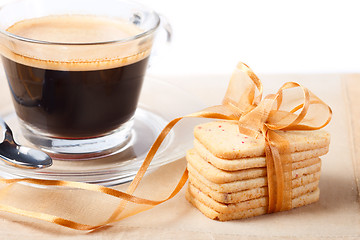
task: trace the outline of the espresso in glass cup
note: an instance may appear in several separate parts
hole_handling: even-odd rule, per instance
[[[160,22],[159,16],[151,10],[134,2],[111,0],[35,0],[22,0],[6,5],[0,9],[1,39],[1,49],[2,61],[16,112],[23,134],[28,141],[56,157],[73,159],[97,157],[119,148],[126,143],[130,135],[134,117],[155,35]]]

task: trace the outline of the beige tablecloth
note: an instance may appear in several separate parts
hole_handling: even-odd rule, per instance
[[[360,113],[360,75],[328,74],[330,75],[269,75],[261,76],[266,93],[275,92],[285,81],[296,81],[305,85],[332,107],[334,113],[332,123],[326,128],[332,135],[329,155],[323,156],[322,173],[320,184],[321,194],[319,202],[298,209],[238,221],[220,222],[208,219],[184,199],[184,189],[173,199],[150,210],[126,219],[100,231],[89,233],[73,230],[21,216],[0,212],[0,239],[295,239],[360,239],[360,231],[359,181],[360,171]],[[34,201],[38,203],[38,210],[53,209],[50,213],[69,217],[74,211],[84,213],[76,219],[95,224],[107,219],[120,200],[96,193],[72,189],[60,190],[31,188],[21,185],[16,185],[1,202],[29,208],[33,207]],[[219,104],[225,92],[230,75],[209,76],[203,75],[195,76],[157,77],[178,86],[191,94],[196,96],[208,106]],[[168,190],[176,184],[185,167],[185,159],[180,159],[146,175],[141,190],[142,194],[150,193],[153,199],[160,199],[168,195]],[[0,109],[6,107],[9,101],[9,97],[4,79],[2,77],[0,88]],[[120,186],[116,189],[125,189],[125,186]],[[183,129],[189,132],[193,129]],[[49,204],[54,204],[54,208]]]

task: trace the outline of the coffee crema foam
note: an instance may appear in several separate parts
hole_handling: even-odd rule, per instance
[[[67,43],[71,45],[61,44],[45,44],[31,43],[20,41],[15,42],[14,50],[10,49],[3,50],[3,55],[19,63],[45,69],[75,71],[80,71],[106,69],[128,65],[141,60],[149,56],[151,50],[153,37],[149,36],[120,43],[90,44],[83,43],[97,43],[120,40],[136,36],[144,31],[131,23],[118,19],[104,17],[84,15],[59,15],[57,16],[50,16],[25,20],[16,23],[7,29],[8,32],[18,36],[30,39],[56,43]]]

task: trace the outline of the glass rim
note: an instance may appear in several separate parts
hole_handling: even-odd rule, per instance
[[[145,6],[137,2],[133,1],[121,1],[124,2],[132,2],[137,4],[142,7],[146,8],[150,14],[151,14],[155,17],[155,21],[156,21],[154,25],[148,29],[140,33],[133,36],[120,39],[106,41],[92,42],[62,42],[50,41],[40,40],[29,38],[24,37],[14,34],[11,33],[3,29],[0,29],[0,33],[5,36],[19,41],[28,43],[46,45],[52,45],[75,46],[80,46],[103,45],[120,43],[124,43],[139,39],[150,35],[155,32],[160,25],[160,17],[156,12]],[[0,7],[0,11],[5,7],[9,5],[14,2],[10,2]]]

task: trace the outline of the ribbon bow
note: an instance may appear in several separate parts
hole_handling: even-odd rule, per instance
[[[265,147],[267,171],[269,200],[268,213],[285,210],[291,208],[291,157],[289,153],[289,143],[277,130],[314,130],[323,128],[330,122],[332,113],[330,108],[309,90],[297,83],[291,82],[285,83],[276,94],[271,94],[262,99],[263,87],[259,79],[251,69],[245,64],[240,62],[232,76],[225,96],[222,105],[210,107],[205,110],[174,119],[164,128],[150,149],[146,158],[128,189],[124,192],[98,185],[76,182],[56,180],[29,179],[0,179],[0,181],[9,185],[0,191],[0,197],[6,194],[13,184],[20,182],[49,186],[59,186],[75,188],[98,192],[122,199],[120,204],[107,221],[94,226],[76,222],[71,220],[40,212],[19,209],[8,205],[0,204],[0,210],[43,220],[67,227],[80,230],[94,230],[151,208],[172,198],[179,192],[189,177],[186,169],[181,178],[171,194],[165,199],[157,201],[137,197],[133,195],[162,142],[173,127],[183,118],[204,118],[219,119],[236,122],[241,133],[253,137],[263,137],[265,141]],[[121,215],[128,202],[136,203],[140,207]]]

